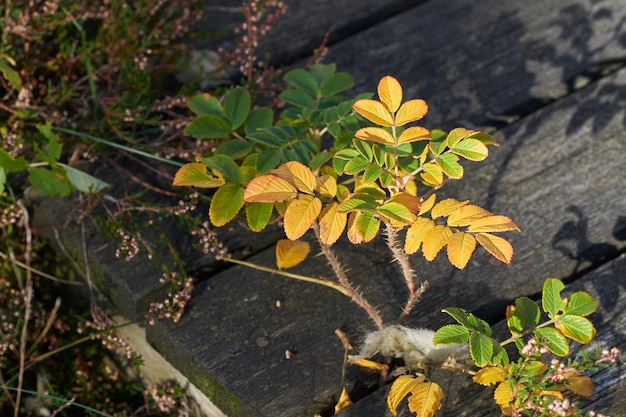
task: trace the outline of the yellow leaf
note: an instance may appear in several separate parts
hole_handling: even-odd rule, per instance
[[[379,125],[390,127],[394,125],[393,116],[385,106],[379,101],[368,99],[362,99],[354,102],[353,108],[356,112],[370,121]]]
[[[264,202],[269,203],[276,202],[280,202],[293,199],[297,196],[297,191],[294,186],[282,178],[270,174],[266,175],[262,175],[251,180],[247,186],[244,193],[244,201],[249,202]]]
[[[447,243],[453,232],[450,228],[442,225],[435,225],[430,231],[426,233],[422,246],[422,252],[426,260],[433,261],[439,252]]]
[[[484,217],[472,222],[471,223],[468,228],[468,232],[499,232],[515,230],[516,231],[520,231],[520,227],[516,224],[508,217],[500,215],[492,215],[494,216]]]
[[[403,131],[398,139],[399,144],[412,142],[424,140],[430,140],[430,132],[425,128],[417,126],[413,126],[408,128]]]
[[[337,212],[338,204],[336,203],[332,203],[324,208],[321,213],[319,222],[320,228],[320,235],[322,243],[330,246],[336,242],[343,232],[346,226],[348,216],[346,212]]]
[[[394,416],[397,414],[397,408],[399,404],[417,385],[425,383],[425,376],[419,373],[417,378],[409,375],[400,375],[393,383],[387,397],[387,406]]]
[[[441,407],[441,400],[443,399],[444,395],[443,391],[439,385],[433,382],[425,382],[418,385],[411,391],[412,395],[408,398],[409,410],[415,413],[420,417],[432,417]]]
[[[335,178],[329,175],[324,175],[317,178],[317,191],[323,196],[329,198],[334,198],[337,194],[337,183]]]
[[[480,233],[475,235],[477,241],[484,249],[497,259],[507,264],[510,264],[514,252],[510,243],[506,240],[500,237],[486,233]]]
[[[320,213],[321,209],[321,201],[316,197],[308,195],[302,195],[301,197],[291,202],[291,204],[286,209],[284,217],[284,229],[287,236],[290,240],[295,240],[301,237],[312,225]]]
[[[513,401],[514,397],[513,392],[511,385],[508,380],[504,380],[498,385],[494,391],[494,398],[497,404],[501,406],[509,404]]]
[[[458,208],[448,215],[447,224],[452,227],[467,226],[473,222],[481,218],[492,216],[492,213],[478,206],[472,205],[465,205]]]
[[[470,233],[458,232],[452,234],[447,243],[447,253],[449,261],[456,267],[459,269],[464,269],[472,255],[476,247],[476,240]]]
[[[290,161],[271,171],[271,173],[285,180],[296,187],[300,191],[309,194],[313,194],[317,184],[317,179],[311,170],[300,162],[294,161]]]
[[[395,117],[396,126],[401,126],[408,123],[421,119],[428,111],[428,107],[425,101],[421,99],[413,99],[415,100],[410,100],[402,104]]]
[[[383,128],[375,127],[367,127],[359,129],[355,133],[355,137],[368,141],[387,145],[391,144],[391,145],[395,144],[393,136]]]
[[[574,373],[565,373],[565,378],[570,384],[565,385],[564,388],[578,395],[585,397],[589,397],[593,395],[595,391],[595,387],[591,379],[587,376],[578,375]]]
[[[378,95],[382,103],[386,106],[389,111],[393,113],[397,111],[402,101],[402,89],[400,83],[393,77],[389,76],[385,76],[379,81],[378,88]]]
[[[357,216],[362,212],[356,210],[349,213],[348,219],[348,223],[347,236],[349,241],[353,244],[359,244],[364,242],[364,237],[356,226],[356,222]]]
[[[446,217],[459,208],[468,204],[470,200],[463,201],[459,201],[453,198],[449,198],[439,202],[432,208],[431,215],[432,218],[435,219],[439,217]]]
[[[380,363],[358,356],[349,356],[350,363],[354,364],[354,365],[366,368],[371,369],[382,371],[387,371],[390,367],[386,364]]]
[[[392,202],[396,202],[406,207],[411,213],[415,214],[419,213],[419,209],[421,204],[420,199],[408,193],[404,192],[399,192],[392,197],[387,201]]]
[[[543,396],[548,396],[557,398],[561,400],[564,398],[562,393],[558,391],[552,390],[539,390],[538,389],[537,394]]]
[[[346,408],[351,405],[352,405],[352,402],[345,387],[342,390],[341,396],[335,406],[334,410],[335,414]]]
[[[431,229],[435,227],[435,223],[431,220],[426,218],[418,218],[407,230],[405,242],[404,249],[407,254],[411,254],[416,253],[419,249],[426,235]]]
[[[428,184],[434,186],[440,186],[443,182],[443,171],[440,166],[433,162],[428,162],[422,165],[423,170],[420,174],[421,178]]]
[[[422,215],[428,212],[435,205],[436,199],[436,194],[432,194],[424,201],[422,203],[419,214]]]
[[[173,186],[192,186],[200,188],[214,188],[219,187],[225,184],[224,178],[220,177],[216,177],[209,174],[206,165],[202,163],[188,163],[179,168],[179,169],[176,173],[173,182]]]
[[[508,372],[507,369],[500,366],[491,366],[480,369],[474,376],[473,379],[474,382],[484,386],[488,386],[505,380]]]
[[[304,261],[310,252],[310,246],[308,242],[298,240],[294,241],[282,239],[276,243],[276,263],[279,269],[286,269],[294,267]]]
[[[404,187],[404,191],[411,195],[416,196],[417,196],[417,185],[414,180],[410,180],[408,181],[407,181]]]

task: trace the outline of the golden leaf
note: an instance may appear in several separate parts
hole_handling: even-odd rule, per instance
[[[394,77],[390,76],[385,76],[379,81],[378,88],[378,95],[382,103],[386,106],[389,111],[393,113],[397,111],[402,101],[402,88],[399,82]]]
[[[384,364],[358,356],[349,356],[350,363],[354,364],[354,365],[366,368],[371,369],[382,371],[387,371],[390,367],[386,364]]]
[[[225,179],[219,176],[215,177],[208,173],[207,166],[203,163],[188,163],[179,168],[179,169],[176,173],[173,182],[173,186],[192,186],[200,188],[214,188],[219,187],[225,184]]]
[[[392,127],[394,124],[393,116],[385,106],[384,104],[378,101],[369,99],[362,99],[357,101],[353,105],[353,109],[362,116],[372,122],[382,126]]]
[[[290,240],[295,240],[301,237],[312,225],[320,213],[321,209],[321,201],[316,197],[308,195],[302,195],[301,197],[293,201],[286,209],[284,217],[284,229],[287,236]]]
[[[479,219],[485,217],[492,216],[492,213],[478,206],[472,205],[465,205],[456,209],[456,210],[449,214],[447,221],[448,225],[453,227],[466,226]]]
[[[421,119],[428,111],[428,107],[425,101],[421,99],[414,99],[406,102],[402,104],[395,117],[396,126],[401,126],[408,123]]]
[[[247,186],[244,193],[244,201],[249,202],[265,202],[267,203],[280,202],[293,199],[297,196],[297,191],[294,186],[282,178],[269,174],[267,175],[262,175],[251,180]]]
[[[348,219],[348,223],[347,236],[349,241],[353,244],[358,244],[363,243],[364,237],[356,226],[356,222],[357,216],[362,212],[356,210],[349,213]]]
[[[337,183],[335,178],[329,175],[323,175],[317,178],[317,191],[323,196],[329,198],[334,198],[337,194]]]
[[[397,414],[397,408],[399,404],[417,385],[425,383],[425,376],[421,374],[418,374],[417,378],[409,375],[400,375],[393,383],[387,397],[387,406],[394,416]]]
[[[407,254],[411,254],[416,253],[419,249],[426,235],[431,229],[435,227],[435,223],[431,220],[426,218],[418,218],[407,230],[405,242],[404,249]]]
[[[433,261],[439,252],[447,243],[453,232],[450,228],[442,225],[435,225],[430,231],[426,233],[422,246],[422,252],[426,260]]]
[[[428,212],[435,205],[436,199],[436,194],[432,194],[424,201],[422,203],[419,214],[422,215]]]
[[[417,196],[417,184],[412,180],[408,180],[404,186],[404,191],[411,195],[416,196]]]
[[[510,264],[514,252],[510,243],[506,240],[500,237],[486,233],[480,233],[475,235],[477,241],[484,249],[497,259],[507,264]]]
[[[343,232],[346,226],[348,216],[346,212],[337,212],[338,204],[336,203],[332,203],[324,208],[321,213],[319,222],[321,242],[330,246],[336,242]]]
[[[403,131],[398,139],[399,144],[405,143],[409,143],[417,141],[426,140],[431,140],[430,133],[427,128],[417,126],[413,126],[408,128]]]
[[[484,217],[472,222],[471,223],[468,228],[468,232],[499,232],[515,230],[516,231],[520,231],[520,227],[516,224],[508,217],[500,215],[492,215],[494,216]]]
[[[494,398],[497,404],[501,406],[509,404],[513,401],[514,397],[513,392],[511,385],[508,380],[504,380],[498,385],[494,391]]]
[[[412,395],[408,398],[409,410],[415,413],[420,417],[432,417],[441,407],[441,400],[443,399],[444,395],[443,391],[439,385],[433,382],[425,382],[418,385],[411,391]]]
[[[453,198],[449,198],[439,202],[432,208],[431,215],[432,218],[435,219],[439,217],[446,217],[459,208],[468,204],[470,200],[463,201],[459,201]]]
[[[459,269],[464,269],[472,255],[476,247],[476,240],[470,233],[458,232],[452,234],[447,243],[447,253],[449,261],[456,267]]]
[[[508,370],[500,366],[490,366],[480,369],[473,377],[474,382],[484,386],[488,386],[505,380],[507,375]]]
[[[383,128],[375,127],[368,127],[359,129],[355,133],[355,137],[368,141],[387,145],[391,145],[395,144],[393,136]]]
[[[345,387],[343,387],[342,392],[338,401],[335,406],[334,411],[336,413],[337,413],[351,405],[352,405],[352,402]]]
[[[304,261],[310,252],[310,246],[308,242],[298,240],[294,241],[282,239],[276,243],[276,264],[279,269],[286,269],[294,267]]]
[[[316,178],[312,171],[308,167],[301,163],[296,161],[290,161],[271,171],[271,173],[285,180],[296,187],[300,191],[309,194],[313,194],[317,184]]]
[[[585,397],[589,397],[593,395],[595,391],[595,387],[591,379],[587,376],[580,375],[570,372],[564,374],[565,378],[570,384],[565,385],[564,388],[578,395]]]
[[[407,208],[411,213],[415,214],[419,213],[419,209],[421,204],[420,199],[406,192],[399,192],[394,195],[387,201],[391,202],[395,202],[399,203]]]
[[[443,171],[439,165],[433,162],[428,162],[422,165],[423,170],[420,174],[421,178],[428,184],[434,186],[440,186],[443,182],[444,178]]]

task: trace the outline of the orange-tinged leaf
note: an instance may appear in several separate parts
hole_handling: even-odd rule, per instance
[[[355,218],[355,226],[359,233],[362,237],[362,241],[366,243],[372,240],[378,233],[380,226],[380,220],[373,215],[372,213],[368,212],[359,212]]]
[[[387,201],[391,201],[399,203],[406,207],[411,213],[415,214],[419,213],[420,206],[421,204],[420,199],[406,192],[398,192]]]
[[[484,386],[488,386],[504,381],[506,378],[508,371],[504,368],[500,366],[490,366],[480,369],[473,377],[474,382]]]
[[[417,126],[413,126],[408,128],[403,131],[398,139],[399,144],[405,143],[409,143],[417,141],[426,140],[431,140],[430,133],[426,128]]]
[[[441,217],[446,217],[459,208],[468,204],[470,200],[463,201],[459,201],[452,198],[448,198],[437,203],[432,209],[431,213],[431,217],[434,219]]]
[[[194,186],[200,188],[216,188],[225,184],[224,178],[210,175],[206,165],[202,163],[188,163],[179,168],[179,169],[176,173],[173,182],[173,186]]]
[[[355,132],[355,137],[368,141],[387,145],[391,145],[395,144],[394,138],[389,132],[382,128],[376,127],[366,127],[360,129]]]
[[[337,212],[338,204],[336,203],[332,203],[324,208],[321,213],[319,222],[320,228],[320,235],[322,243],[330,246],[336,242],[343,232],[346,226],[348,216],[346,212]]]
[[[308,195],[303,195],[292,202],[286,209],[284,217],[284,229],[287,236],[290,240],[297,240],[309,229],[317,218],[321,211],[321,201],[316,197]]]
[[[409,227],[406,233],[406,237],[405,242],[404,249],[407,254],[411,254],[416,253],[419,249],[426,235],[431,229],[435,227],[435,223],[431,220],[426,218],[420,217]]]
[[[387,404],[389,409],[394,416],[397,414],[397,408],[400,402],[418,385],[425,383],[425,376],[419,373],[417,379],[409,375],[400,375],[393,383],[387,397]]]
[[[334,410],[335,414],[348,407],[353,404],[352,403],[352,402],[345,387],[344,387],[341,394],[339,399],[334,408]]]
[[[494,257],[507,264],[510,264],[514,252],[510,243],[506,240],[498,236],[486,233],[479,233],[475,235],[476,239],[481,246]]]
[[[280,239],[276,245],[276,264],[279,269],[286,269],[294,267],[304,261],[310,252],[310,246],[308,242],[297,240],[293,241],[285,239]]]
[[[408,399],[409,410],[421,417],[433,417],[442,406],[441,401],[444,397],[443,391],[439,385],[433,382],[426,382],[417,386],[412,390],[412,394]]]
[[[385,126],[390,127],[394,125],[393,117],[390,111],[386,108],[384,104],[378,101],[369,99],[362,99],[354,102],[353,108],[356,112],[370,121],[381,126]]]
[[[317,180],[314,174],[308,167],[301,163],[296,161],[290,161],[271,171],[271,174],[275,175],[285,180],[296,187],[300,191],[309,194],[313,194],[317,184]]]
[[[450,228],[442,225],[436,225],[425,235],[422,247],[422,252],[426,260],[430,261],[434,260],[437,255],[446,244],[453,233]]]
[[[426,213],[430,210],[432,209],[436,202],[436,194],[432,194],[424,201],[422,203],[419,214],[422,215]]]
[[[387,371],[390,367],[386,364],[380,363],[358,356],[350,356],[349,359],[351,363],[357,366],[382,371]]]
[[[516,231],[520,231],[520,227],[516,224],[508,217],[500,215],[492,215],[494,216],[484,217],[472,222],[471,223],[468,228],[468,232],[499,232],[515,230]]]
[[[459,269],[464,269],[472,255],[476,247],[476,240],[470,233],[458,232],[451,235],[447,243],[447,253],[449,261],[456,267]]]
[[[485,217],[492,216],[492,213],[478,206],[468,204],[458,208],[448,215],[447,224],[452,227],[467,226],[473,222],[477,220]]]
[[[244,193],[244,201],[249,202],[268,202],[266,203],[280,202],[293,199],[297,196],[297,191],[295,187],[285,180],[277,176],[268,174],[269,175],[262,175],[251,180],[247,186]]]
[[[323,196],[329,198],[334,198],[337,194],[337,182],[335,178],[329,175],[324,175],[317,178],[317,191]]]
[[[397,126],[401,126],[408,123],[419,120],[428,112],[428,107],[425,101],[421,99],[414,99],[406,102],[402,104],[395,117],[395,122]]]
[[[595,387],[591,379],[587,376],[582,375],[578,375],[574,373],[565,373],[564,375],[566,380],[570,383],[566,385],[565,384],[564,388],[578,395],[585,397],[591,397],[595,391]]]
[[[513,392],[511,385],[508,380],[504,380],[498,385],[494,391],[494,399],[498,405],[503,406],[509,404],[513,401],[514,397]]]
[[[397,111],[402,101],[402,88],[399,82],[394,77],[390,76],[385,76],[379,81],[378,88],[378,95],[381,101],[387,108],[392,113]]]

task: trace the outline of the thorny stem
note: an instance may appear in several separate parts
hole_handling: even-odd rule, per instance
[[[338,259],[330,247],[322,242],[318,223],[314,223],[313,228],[316,237],[324,255],[331,266],[341,286],[349,292],[349,294],[345,294],[354,302],[366,311],[369,316],[378,328],[382,329],[385,327],[383,319],[378,312],[363,296],[363,295],[354,288],[348,279]]]
[[[430,283],[426,280],[420,283],[420,288],[416,290],[413,294],[410,295],[397,321],[400,324],[404,322],[414,306],[420,299]]]

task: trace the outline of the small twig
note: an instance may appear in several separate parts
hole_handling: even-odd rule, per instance
[[[19,261],[13,257],[11,257],[0,251],[0,258],[5,259],[10,259],[11,262],[25,270],[28,269],[33,273],[47,279],[57,282],[69,285],[83,285],[82,283],[68,280],[64,280],[37,269],[29,266]]]
[[[43,340],[49,331],[56,318],[59,309],[61,305],[61,297],[56,297],[55,304],[49,315],[43,330],[41,332],[28,351],[26,356],[30,356],[34,351],[39,343]]]
[[[410,295],[397,321],[399,325],[404,322],[414,306],[420,299],[422,294],[424,293],[430,283],[426,280],[420,284],[420,288]]]

